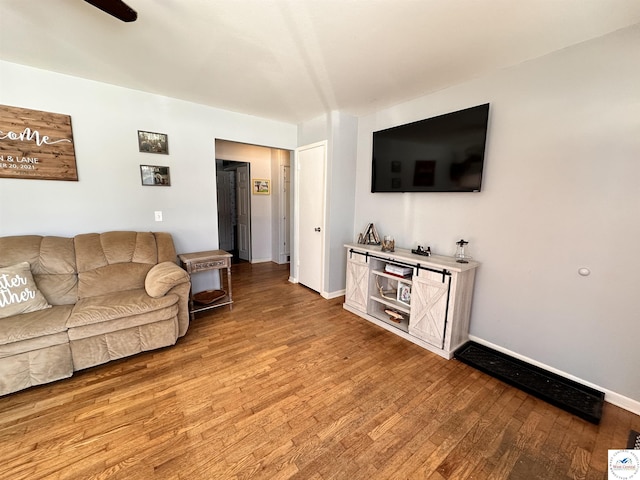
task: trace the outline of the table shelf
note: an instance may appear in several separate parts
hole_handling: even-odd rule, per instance
[[[233,302],[232,295],[231,272],[231,264],[232,254],[222,250],[207,251],[179,254],[178,256],[183,267],[190,275],[197,273],[208,271],[216,271],[220,272],[220,289],[224,284],[224,273],[226,270],[227,282],[227,290],[223,296],[214,300],[210,303],[199,303],[194,300],[194,295],[207,291],[194,293],[192,288],[190,293],[189,310],[191,320],[195,319],[195,313],[204,311],[228,305],[231,311]]]

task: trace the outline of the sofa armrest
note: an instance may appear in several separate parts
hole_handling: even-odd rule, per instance
[[[145,289],[148,295],[152,297],[157,298],[164,296],[170,290],[174,287],[181,284],[190,282],[189,274],[183,269],[174,263],[166,261],[158,264],[152,267],[145,279]]]

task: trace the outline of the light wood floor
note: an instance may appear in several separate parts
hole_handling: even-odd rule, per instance
[[[640,431],[640,417],[606,403],[601,425],[593,425],[508,386],[455,360],[446,361],[342,309],[342,298],[326,300],[302,286],[289,284],[287,266],[234,264],[234,309],[219,309],[195,319],[187,335],[174,346],[80,372],[72,378],[0,398],[0,479],[9,479],[237,479],[493,479],[606,479],[608,448],[624,448],[630,428]]]

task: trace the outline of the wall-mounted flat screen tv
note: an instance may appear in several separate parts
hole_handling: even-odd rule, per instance
[[[488,121],[489,103],[379,131],[373,132],[372,173],[371,192],[477,192],[481,191]]]

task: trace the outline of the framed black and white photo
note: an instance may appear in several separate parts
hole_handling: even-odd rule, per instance
[[[138,130],[138,137],[139,151],[142,152],[147,153],[168,154],[168,138],[166,134],[143,131]]]
[[[165,166],[144,165],[140,165],[141,180],[143,186],[171,186],[170,175],[170,171],[169,167]]]

